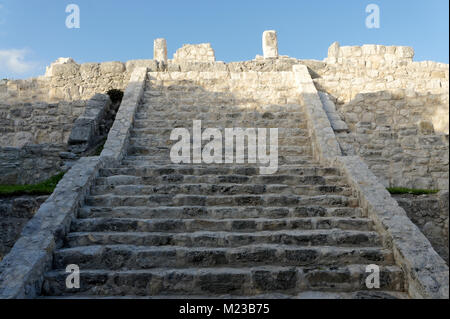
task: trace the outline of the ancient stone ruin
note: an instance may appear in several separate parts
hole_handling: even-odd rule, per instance
[[[152,296],[201,297],[330,298],[448,298],[449,65],[429,61],[415,62],[412,47],[369,45],[349,47],[332,44],[324,61],[305,60],[279,55],[276,31],[265,31],[262,43],[263,54],[250,61],[226,63],[217,60],[210,44],[185,45],[168,60],[166,39],[154,41],[154,59],[133,61],[77,64],[72,58],[61,58],[47,68],[46,75],[32,80],[0,80],[0,184],[35,184],[57,173],[66,173],[50,197],[0,198],[0,298]],[[170,159],[171,147],[177,142],[170,137],[174,128],[191,128],[194,120],[201,120],[203,128],[278,128],[278,169],[274,175],[259,174],[259,165],[248,161],[250,154],[232,164],[173,164]],[[391,196],[386,187],[436,190],[440,193],[420,196]],[[80,289],[66,286],[66,266],[77,265],[81,270]],[[367,285],[368,265],[379,267],[379,289]],[[115,104],[108,92],[124,91],[123,99]]]

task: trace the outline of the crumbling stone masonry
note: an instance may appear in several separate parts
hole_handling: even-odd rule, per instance
[[[264,56],[251,61],[228,63],[216,61],[211,45],[186,45],[162,68],[156,58],[165,60],[164,41],[157,41],[154,60],[79,64],[70,59],[60,60],[48,69],[47,77],[25,81],[4,81],[0,83],[0,94],[7,103],[29,103],[34,100],[56,103],[86,100],[111,88],[127,89],[101,155],[97,157],[83,157],[68,171],[56,189],[26,225],[14,246],[0,264],[0,298],[33,298],[37,296],[150,296],[171,295],[186,298],[194,296],[234,296],[311,298],[448,298],[449,280],[448,266],[435,250],[445,256],[435,240],[448,235],[448,218],[408,209],[415,202],[397,202],[386,190],[386,185],[448,188],[448,121],[449,65],[430,62],[414,62],[412,48],[369,45],[358,47],[342,47],[335,42],[324,61],[300,60],[279,55],[275,32],[266,32],[263,39]],[[259,175],[254,164],[202,165],[174,165],[169,160],[171,128],[191,126],[193,120],[201,120],[208,127],[279,127],[279,171],[271,176]],[[80,291],[68,290],[65,284],[66,264],[78,264],[84,270]],[[381,290],[368,290],[365,284],[366,266],[375,263],[381,267]],[[10,116],[7,109],[1,117],[7,121]],[[448,200],[438,201],[444,210]]]

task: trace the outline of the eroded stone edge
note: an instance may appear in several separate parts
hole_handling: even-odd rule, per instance
[[[309,133],[312,139],[314,157],[322,164],[339,168],[349,182],[359,201],[360,206],[367,212],[369,217],[373,220],[377,229],[382,235],[386,245],[393,250],[395,261],[403,270],[406,276],[408,292],[411,298],[449,299],[449,269],[446,263],[436,252],[428,240],[412,222],[407,216],[405,211],[398,204],[359,156],[343,156],[330,122],[321,104],[321,100],[306,66],[297,64],[293,69],[299,89],[304,101]]]
[[[367,212],[369,217],[373,220],[377,229],[383,236],[386,243],[393,251],[396,262],[401,266],[406,276],[409,296],[413,298],[430,298],[434,299],[449,298],[449,269],[445,262],[436,252],[428,240],[408,217],[403,209],[398,204],[361,159],[359,156],[335,157],[334,166],[339,168],[346,177],[358,197],[361,207]]]
[[[303,65],[296,65],[292,67],[298,87],[303,99],[304,107],[308,125],[308,130],[312,138],[313,156],[321,162],[329,162],[337,156],[341,156],[342,154],[339,144],[327,115],[324,109],[318,92],[309,73],[307,66]]]
[[[121,105],[109,134],[103,150],[100,156],[102,158],[108,159],[107,161],[108,165],[113,165],[118,163],[122,160],[126,153],[131,129],[133,125],[137,108],[143,96],[147,74],[147,68],[144,67],[135,69],[132,74],[128,85],[123,97]]]
[[[104,149],[100,157],[90,157],[82,158],[69,170],[58,184],[54,192],[40,208],[24,228],[20,237],[9,253],[0,264],[0,299],[29,298],[36,297],[40,292],[44,279],[44,273],[51,268],[55,249],[62,246],[62,240],[70,229],[71,222],[76,218],[77,211],[88,193],[101,168],[113,165],[122,159],[126,151],[126,147],[137,108],[143,94],[147,73],[147,68],[138,68],[132,74],[116,119],[110,132]]]

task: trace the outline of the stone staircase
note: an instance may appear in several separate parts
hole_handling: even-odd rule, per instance
[[[400,268],[395,265],[392,252],[383,247],[381,237],[374,229],[372,223],[358,206],[358,202],[336,168],[320,166],[313,158],[310,139],[299,96],[294,85],[273,79],[268,75],[253,80],[231,77],[225,80],[204,75],[195,80],[183,78],[169,73],[150,73],[142,104],[136,116],[128,153],[119,167],[103,169],[65,240],[65,246],[54,253],[53,271],[46,273],[41,296],[62,298],[111,297],[233,298],[246,297],[301,298],[405,298],[404,276]],[[171,129],[178,127],[192,128],[192,120],[202,120],[202,127],[224,128],[228,127],[279,128],[279,169],[275,175],[260,175],[257,164],[172,164],[169,157]],[[366,266],[370,264],[378,264],[381,270],[381,288],[376,291],[366,290]],[[81,270],[81,289],[66,289],[66,265],[77,264]]]

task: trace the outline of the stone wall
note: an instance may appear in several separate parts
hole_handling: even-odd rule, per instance
[[[106,137],[114,119],[116,110],[107,94],[96,94],[93,98],[87,101],[52,103],[27,103],[9,108],[5,107],[1,113],[4,126],[1,130],[8,133],[2,134],[0,148],[0,184],[35,184],[51,177],[71,166],[73,161],[77,159],[77,154],[86,152],[94,148],[100,141]],[[83,114],[76,118],[80,110],[84,110]]]
[[[61,64],[53,66],[53,72],[50,82],[49,99],[72,101],[73,100],[83,100],[91,98],[95,93],[105,93],[111,89],[117,89],[124,90],[129,78],[129,74],[124,63],[120,62],[106,62],[104,63],[86,63],[81,65],[74,63]]]
[[[448,264],[449,260],[449,228],[448,230],[449,214],[448,206],[449,200],[449,194],[448,191],[436,195],[424,195],[420,196],[408,195],[395,195],[394,197],[402,208],[405,210],[408,216],[419,228],[422,232],[429,240],[433,246],[433,247]]]
[[[9,252],[20,235],[21,232],[26,223],[32,218],[41,205],[49,196],[21,196],[19,197],[0,198],[0,262],[5,255]]]
[[[14,185],[15,184],[34,184],[47,179],[59,173],[64,170],[64,161],[61,157],[61,153],[65,151],[66,145],[46,144],[40,144],[38,145],[28,145],[20,148],[10,147],[0,147],[0,184]]]
[[[215,96],[216,105],[221,106],[221,100],[227,101],[232,100],[239,100],[239,104],[249,109],[257,110],[269,104],[300,104],[300,97],[296,85],[294,72],[275,72],[230,72],[226,71],[214,72],[205,72],[191,71],[189,72],[149,72],[149,76],[154,86],[168,86],[179,83],[182,80],[191,85],[195,85],[198,90],[204,90],[204,94]],[[170,105],[170,100],[167,100],[167,105]],[[185,103],[193,103],[194,101],[188,102]]]
[[[41,77],[40,78],[36,78],[21,80],[8,80],[6,79],[0,80],[0,98],[1,104],[5,104],[30,103],[34,101],[48,101],[48,92],[50,85],[49,78]]]
[[[69,170],[58,184],[52,195],[43,203],[30,221],[25,225],[19,238],[0,264],[0,298],[7,299],[18,298],[22,299],[36,297],[41,290],[43,282],[43,274],[51,267],[54,251],[62,247],[64,238],[70,228],[71,223],[76,216],[81,203],[83,203],[97,176],[100,169],[121,161],[127,148],[132,124],[134,120],[135,113],[143,95],[147,72],[147,68],[139,68],[132,74],[120,108],[103,151],[99,157],[83,157]]]
[[[385,186],[400,186],[413,188],[448,189],[448,185],[449,79],[449,64],[430,62],[413,62],[414,50],[408,47],[372,45],[341,47],[335,42],[329,49],[328,57],[324,62],[314,61],[303,61],[308,65],[318,90],[328,93],[336,104],[336,111],[349,127],[349,132],[339,132],[338,138],[344,153],[350,155],[360,155]]]
[[[112,108],[111,100],[109,96],[104,94],[96,94],[86,104],[85,112],[75,120],[68,142],[69,146],[69,150],[75,153],[81,153],[86,151],[97,143],[107,135],[115,117],[116,110]]]
[[[393,46],[371,45],[348,47],[341,47],[336,43],[329,48],[329,55],[325,62],[314,70],[316,74],[315,82],[319,90],[325,91],[336,98],[338,107],[354,100],[359,93],[370,93],[388,91],[395,95],[397,100],[404,101],[407,107],[415,108],[417,115],[422,115],[424,119],[432,121],[437,132],[448,134],[449,130],[448,114],[449,90],[449,65],[430,61],[418,62],[413,62],[414,50],[408,47]],[[423,96],[431,96],[431,103],[424,103]]]
[[[183,45],[183,47],[177,50],[174,55],[173,59],[177,61],[188,61],[211,62],[215,62],[215,55],[214,51],[209,43],[203,43],[205,44],[189,45]]]
[[[383,239],[383,244],[392,249],[395,261],[403,270],[407,282],[406,287],[410,298],[448,299],[449,283],[449,273],[448,266],[445,262],[436,252],[428,240],[414,223],[407,216],[405,212],[391,196],[378,179],[359,156],[343,156],[326,111],[322,104],[322,100],[305,66],[295,66],[294,71],[297,83],[305,104],[305,117],[307,121],[314,151],[313,156],[323,165],[334,167],[339,169],[342,175],[346,180],[365,215],[372,220],[374,227],[381,235]]]
[[[70,102],[90,99],[96,93],[105,93],[112,89],[124,90],[128,82],[131,73],[137,67],[148,66],[156,69],[157,63],[152,60],[133,60],[126,63],[118,62],[90,63],[78,64],[71,59],[64,63],[59,63],[60,59],[48,67],[46,76],[25,80],[0,80],[0,100],[5,104],[28,103],[39,101],[40,102]]]
[[[436,132],[429,116],[433,110],[439,108],[442,95],[434,96],[429,93],[419,93],[412,96],[399,95],[386,91],[373,93],[360,93],[351,101],[337,108],[350,130],[349,133],[342,132],[337,134],[341,146],[345,154],[352,155],[360,155],[385,186],[395,187],[399,186],[411,188],[434,189],[449,189],[449,146],[448,135],[440,134]],[[422,107],[427,104],[426,110]]]
[[[52,103],[37,101],[35,102],[17,102],[5,103],[0,102],[0,146],[9,146],[20,147],[29,144],[54,143],[66,143],[71,132],[74,121],[83,113],[86,106],[86,101],[72,101],[74,102],[63,101]]]
[[[447,64],[431,62],[413,62],[414,51],[408,47],[372,45],[341,47],[336,43],[330,47],[328,57],[325,61],[299,60],[282,56],[278,58],[228,63],[216,62],[210,44],[184,45],[161,70],[161,64],[153,60],[135,60],[124,63],[116,62],[76,64],[72,59],[60,59],[48,68],[46,77],[29,80],[0,82],[0,98],[4,101],[0,107],[1,129],[0,146],[21,146],[27,143],[63,143],[67,142],[74,120],[85,111],[86,101],[96,93],[103,93],[112,88],[124,89],[131,73],[137,67],[147,67],[150,72],[227,72],[231,73],[250,72],[291,72],[294,65],[304,64],[309,67],[316,86],[320,91],[327,92],[336,103],[336,112],[349,128],[349,133],[339,132],[339,140],[345,154],[360,154],[385,186],[402,186],[414,188],[427,188],[448,189],[448,158],[449,70]]]

